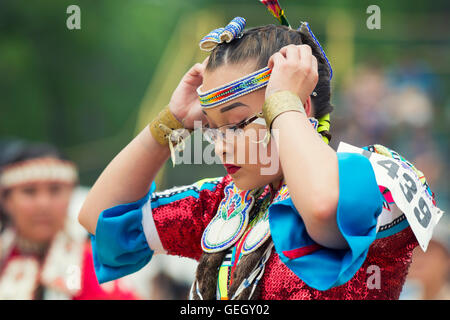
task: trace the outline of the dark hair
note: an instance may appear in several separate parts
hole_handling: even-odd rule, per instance
[[[67,160],[66,156],[61,153],[57,148],[52,145],[45,143],[31,143],[20,140],[16,140],[8,143],[1,149],[2,154],[0,158],[0,170],[4,167],[12,164],[24,161],[38,158],[49,157],[56,158],[62,160]]]
[[[256,70],[266,67],[270,57],[284,47],[290,44],[298,45],[303,44],[309,45],[318,62],[318,68],[319,78],[315,90],[317,95],[311,96],[314,106],[314,115],[318,119],[332,112],[334,107],[331,104],[331,92],[330,77],[331,71],[327,62],[320,49],[309,32],[291,29],[285,26],[271,24],[264,26],[251,28],[244,31],[242,37],[235,39],[229,43],[225,43],[219,44],[211,53],[205,70],[212,71],[225,64],[236,64],[251,60],[256,58]],[[330,134],[328,130],[320,132],[322,135],[332,139]]]

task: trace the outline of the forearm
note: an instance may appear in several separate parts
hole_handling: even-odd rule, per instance
[[[288,186],[293,203],[301,215],[311,237],[320,244],[332,247],[344,247],[346,244],[338,229],[336,221],[336,211],[339,195],[339,178],[337,157],[335,151],[321,140],[317,133],[312,127],[306,116],[299,112],[291,111],[280,114],[272,123],[272,133],[278,144],[278,150],[284,177]]]
[[[148,125],[112,160],[99,177],[90,191],[79,214],[79,221],[91,234],[95,234],[96,225],[99,216],[102,211],[113,206],[125,203],[133,202],[143,197],[149,191],[151,184],[160,168],[168,158],[170,153],[169,148],[162,146],[155,140],[151,134]]]

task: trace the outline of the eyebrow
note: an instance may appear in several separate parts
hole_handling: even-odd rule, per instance
[[[221,113],[228,111],[234,108],[242,106],[249,107],[249,106],[243,103],[239,102],[236,102],[232,104],[224,107],[221,109],[220,110]],[[206,117],[207,115],[207,113],[202,108],[202,112]],[[245,120],[244,118],[243,122]]]
[[[220,112],[223,113],[237,107],[243,106],[247,107],[249,106],[245,104],[240,102],[236,102],[232,104],[224,107],[220,109]]]

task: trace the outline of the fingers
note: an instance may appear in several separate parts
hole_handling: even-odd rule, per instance
[[[312,69],[312,59],[313,57],[311,48],[307,45],[303,45],[299,47],[300,57],[300,67],[303,72],[307,75],[311,73]]]
[[[209,60],[209,58],[211,56],[207,56],[202,63],[202,64],[205,68],[207,64]]]
[[[318,75],[318,62],[316,57],[314,56],[312,56],[312,72],[316,82],[317,81],[318,81],[319,76]]]
[[[185,82],[186,82],[191,85],[198,86],[202,85],[203,79],[203,74],[206,67],[206,64],[204,60],[203,63],[197,63],[193,66],[191,68],[186,74],[184,78]]]
[[[280,49],[278,53],[285,59],[285,61],[289,63],[290,67],[293,67],[301,69],[308,73],[312,70],[316,70],[313,68],[316,66],[312,66],[314,56],[313,56],[311,48],[309,45],[298,45],[290,44]],[[281,59],[276,59],[274,54],[269,60],[268,67],[272,69],[274,64],[275,60],[282,61]]]
[[[203,73],[206,67],[206,64],[200,63],[196,63],[190,70],[188,73],[194,76],[197,75],[203,75]]]
[[[193,75],[203,75],[204,72],[208,63],[209,57],[209,56],[205,58],[202,63],[196,63],[191,69],[192,72],[190,73]]]
[[[318,80],[318,62],[316,58],[312,53],[311,47],[307,45],[297,45],[291,44],[280,49],[278,52],[271,56],[268,62],[268,67],[272,69],[272,74],[266,89],[266,97],[267,97],[274,92],[281,90],[288,90],[297,93],[304,102],[314,89]]]
[[[292,63],[295,63],[299,61],[300,59],[300,50],[299,50],[301,46],[291,44],[282,48],[280,51],[281,54],[286,57],[286,59]]]
[[[269,58],[268,67],[271,69],[273,69],[275,65],[281,64],[285,59],[283,55],[279,52],[278,52],[274,54]]]
[[[194,76],[203,75],[209,60],[209,56],[207,56],[203,61],[202,63],[197,63],[187,72],[192,76]]]

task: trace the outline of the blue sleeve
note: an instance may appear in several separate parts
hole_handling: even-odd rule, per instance
[[[281,261],[309,286],[321,290],[326,290],[344,284],[352,278],[365,261],[369,247],[376,237],[377,216],[381,213],[383,199],[378,187],[372,167],[368,159],[359,154],[347,153],[337,153],[339,173],[339,197],[336,215],[338,226],[349,247],[342,250],[332,249],[319,246],[309,236],[299,213],[289,198],[273,204],[270,208],[269,219],[272,237],[276,250],[280,257]]]
[[[155,189],[155,183],[153,182],[150,190],[146,196],[136,202],[120,205],[104,210],[100,215],[98,219],[95,236],[91,234],[91,239],[95,272],[99,283],[108,282],[138,271],[148,263],[153,255],[153,251],[149,247],[142,226],[142,207],[148,201],[150,196]]]

